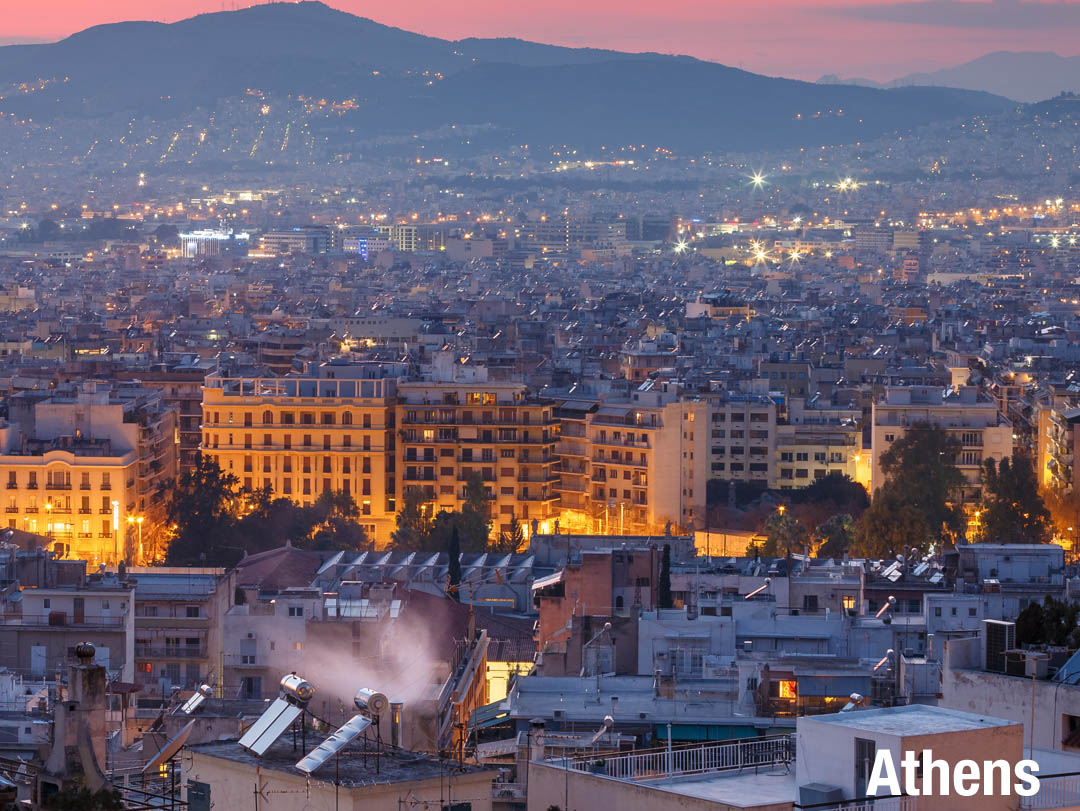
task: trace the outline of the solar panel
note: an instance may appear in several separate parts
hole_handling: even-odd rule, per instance
[[[914,570],[912,574],[916,577],[922,576],[925,572],[929,570],[929,564],[925,563],[920,563]]]
[[[143,773],[151,772],[158,769],[176,755],[185,744],[190,733],[196,721],[193,719],[186,724],[174,738],[169,741],[153,759],[146,764],[143,769]]]
[[[938,571],[929,578],[929,582],[933,584],[937,584],[943,580],[944,576],[942,572]]]
[[[271,705],[247,731],[239,742],[240,746],[260,756],[269,748],[302,713],[303,709],[278,697]]]
[[[895,583],[903,577],[903,572],[899,569],[893,571],[886,575],[886,578]]]
[[[209,685],[203,684],[199,688],[181,707],[181,711],[188,715],[192,714],[209,698],[213,691]]]
[[[322,765],[330,758],[355,739],[372,723],[370,719],[362,715],[356,715],[333,733],[316,748],[296,764],[297,769],[309,775]]]

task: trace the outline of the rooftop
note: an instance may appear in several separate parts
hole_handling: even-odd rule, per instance
[[[368,744],[368,752],[364,751],[365,739],[361,738],[341,751],[336,773],[343,786],[354,787],[436,779],[452,775],[490,771],[475,766],[463,765],[451,760],[441,760],[420,754],[394,749],[384,744],[381,754],[377,758],[373,742]],[[214,742],[189,746],[188,750],[203,756],[220,758],[255,768],[271,769],[290,773],[302,778],[307,776],[295,768],[295,764],[307,754],[299,745],[294,749],[291,735],[285,734],[260,758],[240,747],[236,740]],[[324,766],[325,772],[316,771],[313,777],[332,781],[335,776],[335,767]],[[311,751],[323,740],[323,736],[309,732],[306,750]]]
[[[938,706],[907,705],[901,706],[816,716],[812,717],[812,721],[856,729],[872,731],[901,737],[919,735],[958,732],[1009,726],[1014,722],[990,716],[947,709]]]

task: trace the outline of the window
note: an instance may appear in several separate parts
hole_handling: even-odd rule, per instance
[[[847,611],[853,611],[855,608],[855,596],[844,594],[841,598],[843,609]]]
[[[855,796],[860,797],[866,796],[867,786],[876,754],[876,744],[873,740],[854,738],[855,750]]]
[[[288,611],[288,616],[293,617],[304,617],[304,610],[302,606],[289,606]]]
[[[803,610],[810,612],[818,612],[818,595],[804,595],[803,602]]]
[[[185,616],[188,618],[199,618],[200,614],[199,606],[186,606],[185,611]]]

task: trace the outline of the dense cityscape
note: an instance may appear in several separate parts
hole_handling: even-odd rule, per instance
[[[755,77],[777,94],[716,144],[678,118],[644,124],[585,110],[560,142],[531,69],[560,92],[580,81],[587,99],[597,72],[641,68],[631,55],[500,40],[442,41],[385,28],[382,60],[355,80],[290,51],[278,67],[237,68],[212,100],[192,77],[171,76],[153,99],[125,73],[112,100],[69,54],[46,76],[47,49],[124,42],[125,22],[50,44],[0,47],[0,522],[0,807],[35,809],[443,809],[449,811],[589,811],[593,808],[866,811],[1080,808],[1080,378],[1080,99],[1070,91],[1032,104],[948,87],[880,89]],[[175,22],[178,31],[312,19],[328,41],[359,18],[307,2],[254,7]],[[463,101],[461,75],[512,75],[532,102],[501,99],[517,118]],[[717,65],[649,54],[657,72],[683,71],[690,89]],[[155,31],[137,29],[130,53],[158,46]],[[280,78],[321,74],[307,94]]]

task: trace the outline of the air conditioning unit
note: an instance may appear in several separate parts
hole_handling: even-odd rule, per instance
[[[1006,672],[1008,659],[1006,652],[1016,648],[1016,642],[1015,623],[995,620],[983,620],[984,630],[983,634],[984,644],[984,666],[987,671],[1002,673]]]

